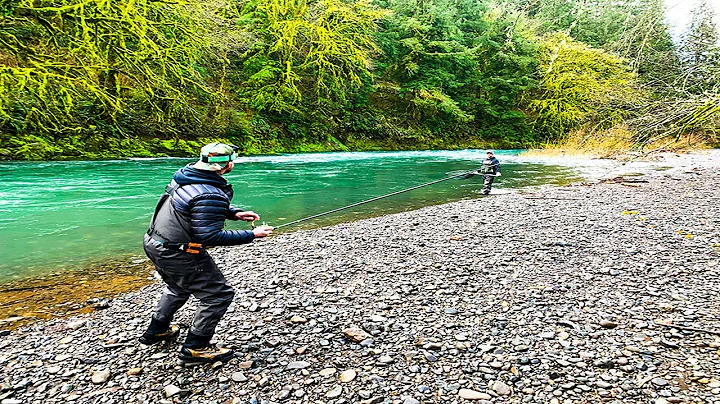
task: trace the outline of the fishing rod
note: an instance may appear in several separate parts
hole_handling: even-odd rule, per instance
[[[458,178],[467,179],[479,174],[479,170],[475,170],[467,171],[444,178],[432,181],[412,187],[362,201],[349,205],[314,215],[286,223],[273,227],[276,229],[292,225],[341,211],[379,200],[431,185],[452,179]],[[498,176],[494,174],[481,174],[483,175]],[[494,164],[487,167],[493,167],[500,164]]]

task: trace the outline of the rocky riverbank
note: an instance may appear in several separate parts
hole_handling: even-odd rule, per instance
[[[0,337],[1,403],[124,403],[128,402],[241,403],[459,403],[468,400],[499,403],[668,402],[720,403],[720,335],[720,287],[720,161],[704,165],[676,164],[674,168],[598,183],[507,194],[443,205],[315,230],[285,234],[242,247],[217,249],[212,253],[237,290],[236,301],[218,328],[217,341],[236,348],[239,356],[225,365],[181,368],[174,363],[179,344],[145,348],[134,341],[148,321],[161,287],[158,283],[112,300],[105,310],[70,319],[46,321]],[[181,323],[189,324],[194,303],[176,318]]]

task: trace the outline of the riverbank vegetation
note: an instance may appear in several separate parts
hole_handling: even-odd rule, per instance
[[[7,0],[0,5],[0,157],[14,159],[41,159],[195,155],[200,145],[211,140],[226,140],[240,145],[247,154],[298,151],[488,147],[523,148],[551,144],[581,148],[601,144],[624,148],[649,145],[663,147],[691,135],[694,144],[717,145],[720,121],[720,55],[716,17],[704,0],[698,0],[690,25],[680,38],[670,37],[662,0],[635,0],[619,3],[607,0],[482,1],[418,0],[230,0],[163,2],[147,0]]]

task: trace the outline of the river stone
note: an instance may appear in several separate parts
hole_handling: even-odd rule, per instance
[[[554,331],[550,331],[546,332],[543,332],[538,335],[540,338],[547,339],[554,339],[556,334]]]
[[[615,328],[619,325],[618,324],[612,321],[604,319],[602,319],[601,321],[600,319],[599,325],[604,328],[610,329]]]
[[[496,380],[492,385],[492,390],[496,392],[497,394],[502,395],[508,395],[511,393],[511,389],[508,385],[503,382],[499,380]]]
[[[286,368],[289,370],[303,369],[312,365],[308,362],[304,361],[295,361],[288,363],[288,364]]]
[[[608,389],[612,387],[612,384],[609,383],[601,380],[596,382],[596,386],[597,386],[603,389]]]
[[[50,366],[46,368],[46,371],[50,374],[56,374],[58,373],[63,369],[59,366]]]
[[[136,368],[132,368],[127,371],[127,374],[131,376],[135,376],[139,375],[143,373],[143,368],[137,367]]]
[[[246,376],[241,372],[233,372],[231,376],[231,379],[236,382],[244,382],[248,380]]]
[[[93,384],[101,384],[107,382],[111,376],[111,372],[108,370],[104,370],[100,371],[94,371],[91,377],[91,380]]]
[[[424,352],[423,354],[426,360],[430,362],[436,362],[438,361],[438,357],[430,352]]]
[[[238,368],[246,370],[252,368],[254,364],[254,361],[245,361],[237,364],[237,366]]]
[[[347,383],[352,381],[353,380],[354,380],[357,375],[356,371],[352,369],[350,369],[343,371],[339,376],[339,381],[343,383]]]
[[[372,336],[360,328],[358,327],[351,327],[343,330],[343,335],[348,339],[354,342],[360,342],[367,339],[371,338]]]
[[[467,389],[460,389],[458,393],[459,397],[469,400],[489,400],[493,397],[489,395],[489,394],[473,390]]]
[[[87,320],[85,319],[79,319],[81,320],[77,320],[67,323],[67,328],[71,329],[76,330],[84,326],[87,322]]]
[[[164,391],[165,397],[169,398],[175,395],[181,391],[182,390],[178,387],[172,384],[171,384],[164,387]]]
[[[342,393],[342,387],[339,385],[337,385],[330,390],[326,392],[325,397],[330,399],[339,397]]]
[[[293,316],[290,320],[290,322],[294,323],[298,323],[298,324],[307,322],[307,319],[301,316]]]
[[[324,368],[326,369],[322,369],[319,373],[319,375],[325,377],[333,374],[336,373],[336,368]]]

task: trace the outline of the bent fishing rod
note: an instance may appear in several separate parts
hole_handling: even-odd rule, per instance
[[[467,179],[479,174],[496,177],[496,174],[481,174],[478,169],[464,172],[422,184],[405,189],[397,191],[384,195],[368,199],[339,208],[324,212],[314,215],[275,226],[273,227],[276,229],[297,224],[327,215],[345,210],[362,205],[400,194],[435,184],[452,179],[458,178]],[[500,164],[494,164],[487,167],[494,167]]]

